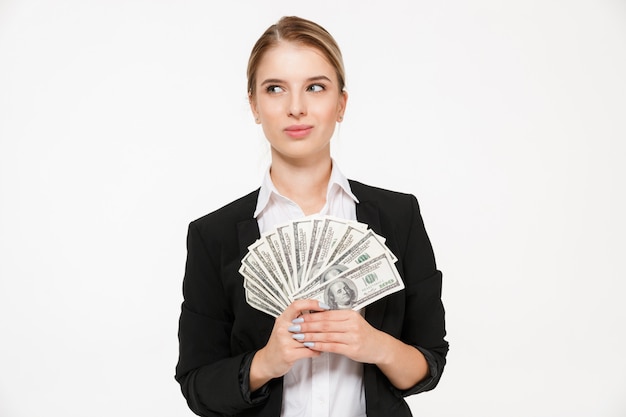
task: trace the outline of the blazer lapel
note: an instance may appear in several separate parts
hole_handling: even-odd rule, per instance
[[[247,252],[248,246],[260,238],[260,234],[257,221],[253,216],[256,207],[259,191],[257,188],[255,191],[244,197],[243,205],[241,211],[240,210],[242,220],[237,223],[239,249],[240,249],[239,255],[241,259]]]

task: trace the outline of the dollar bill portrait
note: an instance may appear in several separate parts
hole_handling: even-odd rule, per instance
[[[358,298],[358,294],[356,286],[349,279],[339,278],[327,286],[325,293],[325,302],[333,309],[351,309]]]
[[[322,282],[325,283],[330,281],[337,277],[340,274],[348,269],[348,267],[344,265],[338,264],[334,265],[333,265],[324,271],[322,277]]]

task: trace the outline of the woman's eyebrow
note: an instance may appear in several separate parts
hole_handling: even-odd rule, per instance
[[[305,82],[326,81],[332,83],[332,80],[328,77],[324,75],[317,75],[319,76],[314,76],[306,79]],[[265,80],[260,84],[262,85],[273,84],[281,84],[286,83],[286,81],[281,79],[275,78],[270,78]]]
[[[267,79],[262,82],[261,85],[272,84],[279,84],[284,83],[284,81],[279,79],[271,78],[269,79]]]
[[[332,80],[328,77],[324,75],[319,75],[321,76],[317,76],[309,78],[306,80],[307,82],[322,81],[327,81],[332,83]]]

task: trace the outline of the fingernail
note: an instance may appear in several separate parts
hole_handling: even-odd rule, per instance
[[[304,318],[300,317],[297,318],[291,321],[295,324],[302,323],[304,322]]]
[[[331,308],[331,307],[327,305],[327,304],[320,301],[319,303],[319,307],[325,310],[330,310]]]
[[[306,347],[311,348],[315,346],[314,342],[305,342],[302,344]]]
[[[288,330],[290,332],[300,332],[301,330],[301,326],[298,324],[297,324],[289,327]]]
[[[305,336],[305,335],[301,333],[296,333],[298,334],[293,334],[292,337],[293,339],[298,340],[303,340]]]

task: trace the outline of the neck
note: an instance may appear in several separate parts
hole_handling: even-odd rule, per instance
[[[323,207],[326,202],[326,196],[328,184],[330,178],[332,167],[330,156],[314,161],[310,161],[299,163],[291,163],[279,158],[273,159],[271,167],[270,174],[273,184],[281,194],[293,201],[302,209],[305,215],[309,215],[319,212]]]

